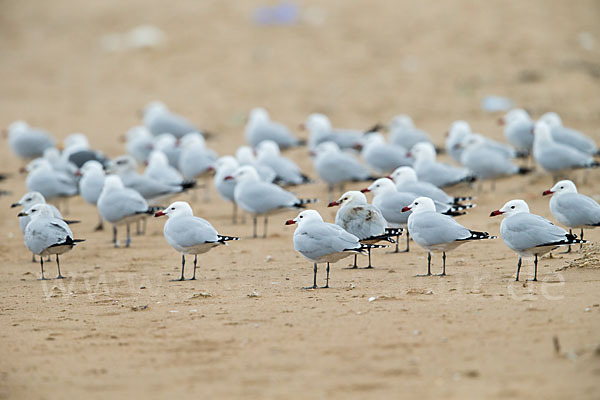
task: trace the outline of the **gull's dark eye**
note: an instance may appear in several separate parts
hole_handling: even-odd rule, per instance
[[[416,202],[415,201],[415,205],[418,205],[420,203]]]
[[[175,208],[173,207],[171,207],[171,210],[175,210]]]
[[[298,217],[301,218],[303,218],[303,216]]]
[[[32,201],[32,198],[27,198],[25,201],[30,202],[28,201]]]
[[[512,207],[511,205],[511,209],[515,209],[515,208],[514,204]]]
[[[561,186],[560,189],[563,189],[565,187]]]

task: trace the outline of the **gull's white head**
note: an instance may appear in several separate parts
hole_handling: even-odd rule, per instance
[[[338,206],[353,205],[364,205],[368,204],[366,197],[362,192],[358,191],[349,191],[345,193],[336,201],[329,203],[328,207]]]
[[[63,142],[65,149],[74,148],[76,147],[82,149],[89,149],[90,147],[89,142],[85,134],[81,133],[73,133],[66,137]]]
[[[534,127],[534,143],[540,143],[553,142],[553,138],[551,134],[550,126],[546,122],[542,121],[537,121]]]
[[[99,162],[95,160],[89,160],[83,164],[79,171],[80,174],[84,176],[89,173],[96,172],[100,172],[104,173],[104,169],[103,165]]]
[[[372,183],[368,188],[360,190],[362,193],[371,192],[376,196],[384,193],[393,191],[393,193],[397,191],[396,187],[394,183],[391,179],[387,178],[379,178]]]
[[[319,213],[315,210],[305,210],[300,212],[296,218],[292,219],[286,221],[285,225],[298,224],[300,228],[304,224],[311,222],[323,222],[323,220]]]
[[[462,120],[457,120],[452,123],[448,132],[448,140],[461,140],[464,136],[468,135],[472,132],[470,125],[466,121]]]
[[[464,137],[460,144],[454,146],[458,146],[466,149],[469,148],[475,148],[481,145],[485,145],[485,139],[482,135],[475,133],[474,133]]]
[[[540,117],[539,121],[542,121],[548,124],[551,128],[558,127],[562,126],[562,120],[559,115],[555,112],[547,112]]]
[[[499,215],[503,215],[506,217],[520,213],[528,213],[530,212],[529,208],[527,204],[524,200],[516,199],[517,200],[512,200],[506,203],[501,209],[497,210],[491,212],[490,217]]]
[[[18,120],[13,122],[9,125],[7,129],[9,133],[9,134],[22,132],[27,130],[30,126],[24,121],[22,120]]]
[[[144,126],[139,125],[141,126],[135,126],[129,129],[126,133],[126,139],[129,143],[130,142],[134,140],[145,138],[152,138],[153,136],[151,132]]]
[[[558,195],[566,193],[576,193],[578,192],[575,184],[570,180],[563,180],[558,182],[550,189],[543,192],[543,195]]]
[[[403,114],[401,114],[392,118],[388,125],[390,130],[399,129],[415,129],[415,126],[413,121],[411,117],[407,115]]]
[[[17,202],[12,204],[11,207],[15,207],[20,206],[25,210],[36,204],[45,204],[46,202],[44,196],[40,193],[35,191],[31,191],[22,196],[22,198]]]
[[[52,217],[54,216],[52,208],[47,204],[43,203],[39,203],[31,206],[27,211],[22,212],[17,215],[21,217],[24,216],[29,216],[32,221],[38,218],[45,217]]]
[[[122,181],[118,175],[107,175],[105,179],[102,191],[102,193],[111,191],[116,190],[120,190],[124,189],[124,185]]]
[[[43,152],[43,158],[51,162],[60,160],[60,152],[57,148],[53,147],[49,147],[51,148],[46,148]]]
[[[239,166],[238,161],[232,156],[228,155],[218,158],[213,167],[218,172],[225,169],[232,168],[238,168]]]
[[[435,148],[431,143],[427,142],[417,142],[411,149],[409,153],[416,161],[436,161],[436,152]]]
[[[152,166],[165,167],[169,165],[168,158],[162,151],[157,150],[153,150],[150,154],[148,160],[148,166]]]
[[[502,122],[507,125],[517,122],[527,121],[531,121],[531,117],[527,111],[521,108],[517,108],[511,110],[503,117]]]
[[[153,101],[149,103],[144,107],[143,112],[144,118],[146,118],[157,115],[164,112],[168,110],[167,106],[162,102],[160,101]]]
[[[305,126],[308,131],[313,134],[318,133],[324,133],[328,132],[332,130],[332,126],[330,120],[326,115],[318,113],[313,113],[308,116],[306,121]]]
[[[413,215],[421,212],[436,212],[435,204],[434,204],[433,200],[427,197],[417,197],[409,206],[403,207],[402,212],[412,211]]]
[[[259,158],[266,156],[276,156],[280,155],[280,149],[276,142],[269,140],[264,140],[258,144],[256,150]]]
[[[191,207],[187,202],[182,201],[178,201],[173,203],[163,210],[155,213],[154,217],[158,217],[166,215],[170,218],[174,217],[187,216],[193,216],[193,211]]]
[[[159,135],[156,137],[155,146],[154,144],[155,149],[163,151],[175,148],[177,145],[177,140],[174,135],[173,135],[169,133],[164,133]]]
[[[118,173],[121,173],[135,171],[137,167],[137,163],[133,157],[129,155],[123,155],[111,160],[110,164],[109,169]]]
[[[248,123],[252,125],[258,123],[267,121],[271,120],[269,114],[265,108],[260,107],[256,107],[250,111],[248,118]]]
[[[254,151],[251,147],[247,146],[240,146],[236,151],[236,156],[237,160],[240,165],[247,165],[254,164],[256,161],[255,154],[254,156]]]
[[[401,167],[398,167],[388,178],[392,179],[397,185],[403,184],[404,183],[408,183],[417,182],[418,180],[416,172],[412,167],[405,166]]]
[[[206,147],[206,143],[205,139],[200,133],[196,132],[191,132],[183,136],[180,142],[180,146],[184,148],[190,146],[195,145],[199,145],[203,147]]]
[[[249,181],[256,181],[260,180],[260,176],[254,167],[249,165],[245,165],[240,167],[231,175],[224,178],[224,180],[229,180],[233,179],[239,183]]]
[[[326,141],[321,143],[315,148],[314,153],[318,156],[329,154],[332,154],[341,152],[341,151],[338,145],[334,142],[330,141]]]

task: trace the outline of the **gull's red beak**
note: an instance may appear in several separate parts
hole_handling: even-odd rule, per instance
[[[328,206],[328,207],[339,206],[340,204],[340,203],[336,201],[333,201],[329,203]]]
[[[495,210],[490,213],[490,217],[492,217],[503,214],[503,212],[499,210]]]
[[[412,207],[406,206],[404,207],[403,207],[401,211],[404,212],[406,212],[412,209],[410,208]]]
[[[359,143],[354,144],[352,147],[355,151],[356,150],[361,151],[363,149],[363,145]]]
[[[363,189],[359,191],[363,192],[361,193],[365,193],[370,192],[370,189],[366,188]]]
[[[410,151],[406,153],[406,156],[409,157],[413,157],[412,153]]]
[[[306,127],[304,123],[300,123],[298,126],[298,129],[302,131],[303,131],[307,128]]]
[[[163,211],[159,211],[155,213],[154,216],[154,217],[158,217],[166,215]]]
[[[82,176],[82,174],[80,170],[77,170],[74,174],[76,176],[80,176],[78,177]]]
[[[497,124],[501,126],[505,125],[505,122],[503,117],[500,117],[497,122],[499,123]]]
[[[544,196],[553,194],[553,191],[549,190],[545,190],[542,194]]]
[[[391,180],[393,180],[392,176],[388,175],[384,177],[387,178]]]
[[[211,171],[211,172],[215,171],[214,165],[213,167],[212,165],[208,167],[207,170],[207,171]]]
[[[229,175],[225,177],[224,178],[225,181],[229,180],[233,180],[234,178],[233,176]]]
[[[296,224],[296,221],[292,220],[294,219],[290,219],[286,221],[285,224],[285,225],[289,225]]]

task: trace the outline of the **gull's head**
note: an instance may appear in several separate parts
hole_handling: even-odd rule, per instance
[[[213,166],[216,171],[222,170],[228,168],[236,168],[236,170],[239,166],[238,161],[233,156],[227,155],[221,157],[217,159]]]
[[[381,133],[377,132],[368,132],[363,135],[363,139],[364,137],[367,145],[372,144],[377,144],[384,143],[386,142],[385,138]]]
[[[414,213],[434,211],[435,213],[436,209],[433,200],[427,197],[417,197],[409,206],[403,207],[402,212],[412,211]]]
[[[280,149],[277,143],[271,140],[264,140],[258,144],[256,150],[259,158],[265,156],[276,156],[280,155]]]
[[[351,205],[363,205],[367,204],[367,200],[365,195],[359,191],[349,191],[345,193],[336,201],[329,203],[328,207],[338,206]]]
[[[40,204],[35,204],[30,207],[27,211],[24,211],[18,214],[19,217],[28,216],[33,220],[34,220],[40,217],[53,217],[53,211],[51,207],[47,204],[43,203],[38,203]]]
[[[191,207],[187,202],[182,201],[178,201],[173,203],[169,206],[163,210],[158,212],[153,216],[158,217],[166,215],[170,218],[182,216],[193,216],[193,211]]]
[[[239,164],[242,165],[254,164],[256,160],[254,153],[254,151],[251,147],[247,146],[240,146],[236,151],[236,158]]]
[[[320,143],[314,150],[315,155],[319,156],[327,154],[332,154],[341,152],[341,151],[338,145],[334,142],[330,141]]]
[[[550,126],[545,122],[541,120],[535,123],[534,130],[534,142],[540,143],[545,142],[552,142],[553,140],[551,133]]]
[[[108,191],[125,189],[123,184],[122,181],[118,175],[108,175],[105,179],[102,192]]]
[[[332,128],[331,123],[329,119],[326,115],[318,113],[313,113],[308,116],[306,121],[304,125],[308,131],[312,134],[316,133],[329,132]]]
[[[148,166],[151,166],[166,167],[169,165],[168,158],[162,151],[157,150],[153,150],[150,154],[148,160]]]
[[[503,207],[499,209],[491,212],[490,217],[501,215],[509,216],[520,213],[530,213],[529,208],[527,204],[524,200],[516,199],[517,200],[512,200],[506,203]]]
[[[405,183],[417,182],[418,180],[416,172],[412,167],[403,166],[395,169],[393,173],[388,176],[388,178],[393,180],[397,185]]]
[[[485,140],[483,136],[479,134],[475,133],[465,136],[461,142],[456,144],[455,147],[470,148],[474,148],[478,146],[485,144]]]
[[[52,166],[48,160],[44,158],[37,158],[29,162],[25,168],[27,172],[31,172],[35,170],[42,169],[52,170]]]
[[[249,165],[245,165],[240,167],[231,175],[225,177],[224,180],[234,180],[238,182],[252,181],[256,181],[260,180],[260,176],[254,167]]]
[[[531,121],[531,117],[527,111],[521,108],[517,108],[509,111],[501,120],[503,124],[508,125],[516,122]]]
[[[550,195],[554,194],[558,195],[566,193],[577,193],[577,189],[575,184],[570,180],[563,180],[558,182],[550,189],[543,192],[543,195]]]
[[[300,226],[308,222],[315,221],[319,222],[323,222],[323,220],[319,213],[315,210],[305,210],[299,213],[297,217],[293,219],[287,220],[285,224],[286,225],[298,224]]]
[[[559,127],[562,126],[562,120],[559,115],[555,112],[548,112],[544,114],[539,118],[539,121],[542,121],[548,124],[551,128],[555,127]]]
[[[396,192],[397,191],[396,187],[394,183],[391,179],[387,178],[379,178],[372,183],[369,187],[361,190],[362,193],[371,192],[376,196],[380,194],[392,191]]]
[[[141,126],[135,126],[129,129],[126,133],[126,139],[128,142],[139,139],[146,138],[152,138],[153,136],[151,132],[144,126],[139,125]]]
[[[82,166],[79,171],[79,175],[84,175],[93,171],[96,172],[102,172],[103,174],[104,169],[103,165],[99,162],[95,160],[90,160],[85,162]]]
[[[390,130],[399,129],[415,129],[415,126],[413,121],[411,117],[407,115],[403,114],[401,114],[392,118],[388,125]]]
[[[46,202],[45,198],[41,193],[34,191],[26,193],[18,202],[11,204],[12,208],[20,206],[25,210],[36,204],[45,204]]]
[[[46,148],[43,152],[43,158],[50,161],[50,162],[54,161],[58,161],[60,158],[60,152],[57,148],[53,147],[49,147],[51,148]]]
[[[143,114],[144,118],[146,118],[157,115],[164,112],[168,110],[167,106],[162,102],[160,101],[153,101],[149,103],[143,108]]]
[[[184,148],[193,145],[199,145],[203,147],[206,147],[206,142],[204,137],[200,133],[196,132],[190,132],[183,136],[180,142],[180,146]]]
[[[137,167],[137,163],[133,157],[129,155],[122,155],[110,161],[109,169],[117,173],[135,171]]]
[[[449,129],[448,134],[448,140],[459,140],[463,137],[472,133],[470,125],[466,121],[462,120],[457,120],[452,123]]]
[[[26,122],[22,120],[18,120],[11,123],[7,128],[9,135],[15,133],[19,133],[25,131],[29,128],[29,126]]]
[[[268,112],[265,108],[260,107],[256,107],[251,110],[248,117],[248,123],[250,124],[254,124],[271,120]]]
[[[156,137],[155,146],[154,144],[155,149],[163,151],[175,148],[177,144],[177,140],[174,135],[173,135],[169,133],[164,133],[159,135]]]
[[[81,133],[73,133],[68,136],[64,139],[63,144],[65,149],[71,148],[75,148],[75,147],[83,149],[89,149],[90,147],[89,142],[85,134]]]
[[[436,157],[436,152],[435,148],[431,143],[427,142],[417,142],[411,149],[409,153],[416,161],[435,161]]]

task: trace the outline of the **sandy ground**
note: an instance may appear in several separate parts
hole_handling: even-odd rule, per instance
[[[169,283],[179,273],[180,257],[162,239],[162,221],[150,220],[148,235],[134,238],[130,249],[112,249],[109,232],[92,232],[96,212],[79,198],[72,201],[70,217],[84,221],[73,228],[77,237],[88,239],[61,260],[68,280],[39,282],[39,265],[30,262],[11,203],[24,193],[24,177],[16,173],[21,164],[3,145],[0,151],[0,171],[15,172],[2,186],[14,195],[1,198],[0,285],[0,398],[288,398],[600,398],[600,247],[540,260],[539,283],[513,282],[517,258],[500,240],[469,244],[448,255],[448,277],[416,278],[426,268],[426,253],[414,244],[409,254],[374,254],[375,270],[346,271],[347,259],[333,266],[330,290],[302,291],[312,278],[311,265],[292,250],[292,228],[282,224],[293,212],[271,217],[269,240],[250,240],[251,225],[231,225],[230,206],[213,195],[211,203],[192,202],[198,215],[208,218],[222,234],[240,235],[247,239],[201,256],[197,282]],[[481,112],[480,99],[487,94],[507,95],[536,114],[557,110],[566,122],[600,139],[600,26],[598,1],[560,1],[350,2],[343,0],[301,2],[311,15],[324,15],[323,25],[306,22],[286,27],[255,27],[250,18],[256,2],[182,1],[172,4],[147,0],[87,2],[60,0],[49,2],[3,1],[0,16],[0,126],[21,118],[52,131],[59,139],[76,130],[87,133],[95,146],[114,156],[124,152],[119,137],[139,120],[135,112],[149,100],[159,99],[219,135],[208,144],[225,155],[242,143],[242,118],[252,106],[265,105],[275,118],[295,127],[312,111],[326,112],[337,126],[363,128],[402,112],[408,113],[441,144],[449,122],[462,117],[488,136],[502,137],[496,114]],[[513,197],[527,199],[533,211],[549,218],[548,199],[540,196],[553,183],[548,175],[503,180],[495,191],[478,193],[478,207],[459,221],[468,227],[498,234],[500,220],[486,217]],[[167,42],[155,50],[109,53],[98,45],[102,34],[126,31],[141,24],[154,24],[166,32]],[[323,199],[316,208],[331,222],[335,210],[327,209],[324,184],[297,188],[298,194]],[[594,170],[579,191],[600,197],[599,173]],[[315,176],[305,149],[287,153]],[[596,42],[590,51],[579,44],[580,33],[587,31]],[[533,263],[527,260],[521,277],[531,277]],[[598,244],[600,233],[589,231],[587,238]],[[55,264],[47,264],[50,277],[55,273]],[[435,257],[434,272],[442,266]]]

